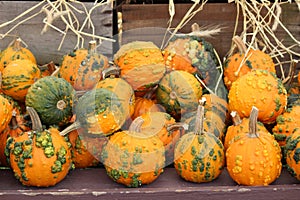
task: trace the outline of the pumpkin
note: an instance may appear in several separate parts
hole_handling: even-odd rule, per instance
[[[12,117],[13,107],[9,101],[9,100],[4,97],[5,96],[0,95],[0,113],[1,111],[0,118],[0,133],[7,128],[8,125]]]
[[[248,134],[249,130],[249,118],[245,118],[241,119],[239,115],[234,111],[233,111],[229,114],[231,114],[233,123],[232,125],[228,126],[225,134],[224,145],[225,150],[227,150],[231,143],[235,141],[233,140],[237,137],[241,137],[244,135]],[[264,125],[264,124],[258,121],[257,120],[257,125],[256,125],[259,132],[262,134],[267,133],[265,134],[270,134]]]
[[[8,126],[5,130],[0,133],[0,165],[5,166],[9,166],[9,162],[8,164],[7,159],[9,156],[9,151],[7,151],[8,148],[6,147],[7,141],[8,138],[12,137],[12,138],[16,137],[20,135],[24,132],[29,131],[31,128],[31,121],[29,121],[26,119],[24,118],[28,118],[24,115],[19,113],[19,114],[15,111],[13,111],[12,117]]]
[[[46,187],[53,186],[65,178],[72,166],[70,146],[66,139],[60,135],[58,129],[52,127],[48,129],[43,129],[37,113],[33,109],[29,107],[27,108],[32,120],[32,130],[25,132],[19,136],[14,138],[9,138],[7,144],[9,148],[10,156],[10,164],[15,176],[22,184],[27,186]]]
[[[223,141],[225,132],[226,130],[226,121],[227,115],[226,104],[223,104],[223,99],[219,98],[213,94],[206,94],[202,96],[201,100],[200,100],[203,105],[204,103],[205,111],[205,115],[204,113],[205,118],[203,122],[204,130],[207,132],[212,133],[222,141]],[[181,122],[188,124],[188,132],[192,132],[195,130],[196,120],[199,116],[197,114],[197,110],[192,110],[194,111],[184,113],[181,118]],[[220,102],[217,100],[221,100]]]
[[[299,103],[295,103],[288,107],[290,108],[286,109],[284,113],[280,115],[276,118],[276,124],[272,129],[272,131],[276,139],[280,146],[284,146],[286,143],[286,138],[290,135],[297,129],[300,127],[300,105]]]
[[[121,72],[120,76],[126,80],[132,87],[135,92],[136,96],[142,96],[153,87],[158,84],[160,80],[164,75],[166,70],[163,57],[161,51],[154,43],[146,41],[135,41],[122,45],[120,48],[114,55],[114,63],[120,67]]]
[[[143,119],[144,122],[143,122],[140,128],[142,132],[148,135],[148,136],[157,135],[161,141],[162,141],[165,148],[165,150],[166,162],[165,160],[166,165],[173,163],[174,159],[174,148],[176,143],[183,134],[185,132],[181,130],[186,128],[186,124],[176,122],[174,118],[169,115],[168,113],[162,112],[147,112],[139,116],[139,117]]]
[[[119,130],[122,127],[126,120],[127,114],[125,111],[124,104],[114,92],[110,90],[103,88],[96,88],[89,91],[79,98],[77,103],[75,104],[74,109],[76,116],[76,121],[61,133],[63,135],[67,133],[71,130],[81,127],[83,128],[86,135],[103,137],[101,136],[108,136]]]
[[[53,76],[47,76],[42,78],[41,78],[33,84],[29,89],[27,93],[25,102],[26,106],[33,107],[38,113],[41,120],[44,125],[58,125],[60,126],[68,124],[73,114],[72,110],[74,94],[74,90],[71,84],[64,79]]]
[[[201,32],[198,24],[194,23],[192,26],[192,32],[188,34],[181,34],[173,36],[168,42],[167,46],[163,50],[162,52],[164,56],[166,67],[168,71],[175,70],[181,70],[186,71],[193,74],[201,79],[206,86],[212,91],[222,98],[226,99],[227,91],[222,79],[222,75],[218,68],[221,65],[219,61],[217,52],[214,48],[212,44],[202,37],[196,34]]]
[[[107,143],[103,148],[101,157],[107,173],[110,178],[115,181],[128,187],[138,187],[142,185],[149,184],[157,179],[163,171],[163,167],[165,166],[165,151],[163,143],[156,135],[149,135],[142,132],[140,128],[144,121],[144,120],[138,117],[132,123],[128,130],[120,131],[112,135]]]
[[[81,90],[86,91],[92,89],[95,85],[102,77],[102,70],[109,67],[108,58],[101,54],[96,51],[96,41],[89,41],[89,49],[78,49],[64,56],[57,76],[66,79],[74,88],[74,89],[79,91]]]
[[[33,61],[27,60],[22,60],[18,59],[11,62],[5,67],[2,73],[2,85],[1,83],[3,93],[11,97],[16,100],[23,102],[25,101],[25,98],[29,88],[35,81],[41,78],[41,73],[37,65],[32,62]]]
[[[202,87],[198,81],[193,75],[188,72],[179,70],[174,70],[164,76],[158,85],[156,92],[156,96],[158,104],[161,104],[165,108],[167,113],[168,113],[177,120],[180,120],[180,116],[184,113],[188,111],[193,110],[197,107],[198,101],[202,95]]]
[[[277,117],[284,112],[287,105],[287,93],[282,83],[275,74],[265,70],[258,70],[256,69],[246,74],[238,79],[233,83],[228,95],[229,103],[229,111],[235,111],[239,114],[241,118],[248,117],[250,116],[252,106],[258,107],[259,111],[258,120],[263,123],[270,124],[275,122]]]
[[[82,132],[85,131],[81,128],[72,131],[68,134],[69,140],[72,146],[71,153],[72,151],[72,160],[75,166],[75,168],[85,168],[98,166],[100,165],[100,161],[102,149],[103,145],[107,142],[108,138],[106,137],[88,137]]]
[[[197,114],[195,129],[194,131],[186,133],[180,138],[175,147],[174,156],[174,166],[177,173],[182,178],[187,181],[198,183],[209,182],[217,178],[221,173],[224,167],[225,160],[224,149],[221,141],[212,133],[204,131],[203,123],[204,117],[204,108],[202,105],[198,105]]]
[[[123,107],[127,110],[124,111],[127,113],[127,118],[131,117],[134,111],[135,101],[135,96],[134,91],[130,84],[123,79],[118,77],[118,73],[115,73],[117,69],[115,67],[111,67],[103,71],[103,75],[105,78],[97,83],[94,88],[105,88],[114,92],[119,98],[123,103]]]
[[[22,42],[20,38],[18,38],[13,41],[12,45],[8,46],[7,48],[0,52],[0,71],[2,71],[11,61],[19,59],[23,59],[32,61],[35,65],[36,63],[36,59],[32,52],[27,48],[21,46],[21,42]]]
[[[254,107],[250,116],[249,125],[249,129],[248,133],[240,137],[236,137],[234,142],[230,144],[226,152],[226,163],[228,172],[230,176],[234,181],[240,185],[255,186],[264,186],[268,185],[274,181],[280,176],[282,167],[281,158],[281,149],[277,142],[271,134],[265,134],[258,131],[257,126],[258,109]]]
[[[288,136],[286,140],[286,144],[284,148],[284,153],[286,162],[286,166],[289,173],[298,180],[300,180],[300,132],[298,128],[295,132]]]
[[[230,89],[232,85],[232,83],[238,79],[240,77],[246,74],[252,70],[253,69],[259,69],[266,70],[271,72],[276,73],[275,65],[270,55],[258,49],[255,49],[251,48],[247,49],[246,45],[243,43],[242,39],[238,36],[234,36],[232,40],[237,45],[239,52],[236,53],[227,58],[224,65],[224,82],[228,89]]]

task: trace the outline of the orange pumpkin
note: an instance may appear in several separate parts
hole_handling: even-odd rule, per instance
[[[114,56],[114,63],[120,67],[121,72],[120,76],[123,78],[131,85],[135,92],[136,96],[142,96],[156,85],[157,85],[161,78],[163,77],[166,70],[163,57],[161,51],[155,44],[151,42],[141,41],[134,41],[121,46]]]
[[[8,139],[8,144],[10,152],[10,164],[15,176],[22,184],[27,186],[46,187],[53,186],[65,178],[72,166],[70,146],[65,138],[61,136],[56,128],[43,129],[37,113],[32,108],[28,107],[28,113],[30,114],[32,121],[32,130],[25,132],[17,137]]]
[[[259,111],[258,119],[263,123],[269,124],[274,123],[277,117],[278,116],[283,113],[287,105],[287,92],[279,78],[275,74],[265,70],[260,70],[256,69],[246,74],[238,79],[233,83],[228,95],[229,103],[229,111],[235,111],[239,114],[241,118],[249,117],[252,107],[253,106],[258,107]]]
[[[11,61],[19,59],[24,59],[32,61],[35,65],[37,63],[36,60],[36,59],[32,52],[27,48],[21,46],[21,40],[22,39],[18,38],[14,40],[12,44],[1,52],[0,53],[0,71],[4,71],[3,70]]]
[[[287,137],[286,144],[284,148],[284,152],[286,163],[287,169],[290,174],[298,180],[300,180],[300,131],[298,128],[297,130],[289,136]]]
[[[155,135],[150,136],[142,132],[140,128],[143,122],[142,118],[136,118],[132,123],[129,130],[121,131],[117,132],[110,137],[106,145],[103,147],[101,159],[104,166],[109,177],[113,180],[128,187],[138,187],[145,184],[149,184],[156,180],[163,171],[163,167],[165,166],[165,149],[162,141]]]
[[[12,117],[13,111],[13,107],[10,102],[6,98],[1,95],[0,96],[0,113],[1,111],[0,118],[0,132],[1,132],[6,129]]]
[[[239,52],[234,54],[226,59],[224,66],[224,82],[228,89],[230,89],[233,82],[237,80],[240,77],[246,74],[252,70],[253,69],[260,69],[269,71],[274,73],[276,72],[275,67],[275,65],[270,55],[265,53],[262,51],[258,49],[249,48],[249,50],[247,50],[247,48],[239,36],[232,37],[234,42],[237,46],[239,50]]]
[[[66,79],[73,86],[75,90],[79,91],[83,90],[84,91],[91,90],[102,77],[102,70],[109,67],[108,58],[101,54],[96,51],[96,45],[95,41],[90,41],[88,49],[78,49],[74,51],[69,54],[64,56],[57,76]]]
[[[229,146],[226,152],[226,159],[227,169],[230,176],[234,181],[241,185],[255,186],[264,185],[264,186],[268,185],[274,181],[280,176],[282,167],[281,158],[281,149],[280,147],[272,135],[263,133],[257,129],[257,123],[258,109],[254,107],[250,115],[249,126],[249,132],[240,137],[236,137],[234,142]]]

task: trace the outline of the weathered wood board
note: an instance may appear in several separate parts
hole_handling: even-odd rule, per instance
[[[63,44],[60,50],[57,50],[62,40],[63,35],[57,31],[51,28],[48,28],[47,32],[42,35],[40,34],[44,26],[43,19],[47,16],[43,12],[35,17],[23,23],[11,32],[9,35],[18,36],[25,42],[36,57],[39,64],[44,64],[53,61],[56,63],[60,63],[63,55],[72,51],[75,47],[77,41],[77,37],[70,30],[64,40]],[[95,35],[103,36],[108,38],[112,38],[113,32],[113,10],[111,6],[104,5],[94,10],[91,18],[95,27]],[[0,25],[8,21],[12,20],[23,12],[39,3],[41,1],[0,1]],[[10,25],[0,28],[0,34],[4,34],[11,28],[23,20],[31,15],[40,12],[42,5]],[[110,57],[112,53],[112,42],[104,42],[98,47],[98,51]],[[8,36],[0,40],[0,50],[2,50],[8,46],[15,37]],[[56,26],[64,30],[65,26],[59,18],[52,23]],[[94,38],[89,37],[84,37],[85,41],[82,47],[87,47],[89,41]],[[79,21],[82,24],[85,15],[76,13]],[[87,9],[91,8],[94,3],[92,2],[86,2],[85,5]],[[82,30],[88,33],[92,33],[92,29],[86,28]],[[83,10],[82,5],[74,4],[78,9]]]

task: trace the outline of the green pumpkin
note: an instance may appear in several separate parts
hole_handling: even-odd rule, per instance
[[[97,88],[87,92],[82,96],[78,100],[77,104],[75,106],[76,121],[79,122],[80,126],[85,129],[86,133],[95,135],[100,136],[106,136],[110,135],[122,127],[126,119],[127,115],[123,102],[114,92],[104,88]]]
[[[178,120],[182,114],[188,111],[195,110],[198,104],[198,101],[202,95],[202,89],[201,85],[195,77],[190,73],[185,71],[179,70],[174,70],[164,76],[160,82],[157,89],[157,99],[158,103],[165,107],[166,111],[173,117]]]
[[[66,81],[65,79],[52,76],[47,76],[42,78],[37,81],[30,87],[26,96],[25,102],[26,106],[32,107],[36,110],[39,115],[41,120],[44,125],[59,125],[59,126],[67,124],[71,118],[73,114],[72,109],[73,104],[74,90],[71,84]]]

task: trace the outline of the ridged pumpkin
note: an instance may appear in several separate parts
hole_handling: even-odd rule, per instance
[[[176,145],[174,155],[174,166],[178,175],[184,179],[191,182],[201,183],[205,182],[209,182],[217,178],[221,173],[224,167],[225,161],[224,148],[221,141],[212,133],[206,132],[205,133],[203,125],[204,115],[204,108],[202,105],[198,105],[197,114],[195,129],[194,131],[186,133],[180,138]]]
[[[258,131],[257,127],[257,123],[258,109],[254,107],[250,117],[249,124],[249,132],[242,137],[237,137],[233,143],[229,146],[226,152],[226,163],[228,172],[231,178],[240,185],[255,186],[265,186],[270,184],[274,181],[280,176],[282,167],[281,158],[281,149],[277,142],[271,134],[265,134]]]
[[[90,41],[88,49],[78,49],[74,51],[69,54],[64,56],[58,73],[58,77],[64,78],[73,86],[75,90],[79,91],[83,90],[84,91],[92,89],[96,84],[102,77],[102,70],[109,67],[108,58],[101,54],[96,51],[96,41]]]
[[[284,149],[284,153],[287,166],[286,164],[286,166],[289,173],[298,180],[300,180],[300,129],[297,129],[296,131],[289,136],[287,137],[286,144]]]
[[[78,127],[82,127],[87,135],[91,134],[95,136],[108,136],[119,130],[125,122],[127,115],[125,108],[123,103],[115,93],[110,90],[103,88],[96,88],[89,91],[79,98],[75,106],[76,122],[72,126]]]
[[[165,48],[162,50],[165,59],[166,67],[168,71],[173,70],[183,70],[193,74],[198,74],[195,76],[198,76],[210,90],[215,92],[219,97],[226,99],[227,91],[222,79],[222,74],[218,68],[221,64],[219,63],[218,58],[217,52],[214,48],[212,44],[205,39],[199,36],[197,36],[197,32],[201,31],[198,24],[194,23],[192,26],[192,32],[189,34],[183,34],[172,37]],[[221,79],[218,81],[219,77]]]
[[[65,178],[72,166],[70,146],[65,138],[61,136],[56,128],[44,129],[38,118],[38,114],[33,109],[29,107],[28,112],[31,116],[33,124],[32,130],[28,131],[17,137],[8,139],[8,145],[10,152],[10,164],[15,176],[22,184],[27,186],[46,187],[53,186]]]
[[[70,132],[68,135],[70,143],[71,143],[72,147],[71,152],[72,150],[72,160],[75,166],[75,168],[83,168],[99,166],[100,164],[101,154],[103,146],[108,140],[108,137],[88,137],[83,133],[84,129],[80,128]]]
[[[194,110],[197,108],[198,102],[202,95],[202,87],[198,81],[193,75],[188,72],[180,70],[174,70],[164,76],[158,85],[156,92],[156,96],[158,104],[161,104],[165,108],[167,113],[168,113],[177,120],[180,120],[180,116],[184,113],[188,111]]]
[[[143,122],[142,118],[136,118],[132,123],[128,130],[117,132],[110,137],[108,143],[103,147],[102,156],[102,162],[104,165],[108,176],[113,180],[128,187],[137,187],[151,183],[157,179],[163,171],[165,164],[165,151],[163,143],[156,135],[149,136],[143,133],[140,128]]]
[[[41,78],[41,73],[37,65],[32,62],[33,61],[27,60],[15,60],[11,62],[4,68],[4,69],[2,73],[2,89],[3,93],[11,97],[16,100],[23,102],[25,101],[25,97],[30,86],[37,80]]]
[[[122,45],[120,48],[114,55],[114,63],[120,67],[121,73],[121,77],[125,79],[133,88],[137,96],[142,96],[153,87],[158,84],[158,83],[163,76],[166,70],[163,57],[161,51],[154,43],[147,41],[135,41]]]
[[[12,117],[13,111],[13,107],[9,101],[9,100],[4,97],[1,94],[0,96],[0,113],[1,111],[0,118],[0,133],[7,128],[8,125]]]
[[[74,97],[74,90],[71,84],[64,79],[53,76],[47,76],[40,79],[33,84],[29,89],[27,93],[25,102],[26,106],[33,107],[38,113],[41,120],[44,125],[56,125],[60,126],[68,124],[73,114],[72,109]]]
[[[177,123],[174,118],[169,115],[168,113],[162,112],[147,112],[138,117],[140,118],[144,121],[141,126],[141,132],[150,136],[157,135],[161,141],[162,141],[165,148],[166,164],[167,165],[173,163],[174,159],[174,149],[177,142],[184,132],[183,129],[184,129],[186,125],[182,123]]]
[[[246,74],[252,70],[253,69],[260,69],[269,71],[274,73],[276,72],[275,67],[275,65],[270,55],[258,49],[249,48],[249,50],[247,50],[247,48],[240,37],[239,36],[235,36],[234,38],[233,36],[233,42],[237,45],[239,52],[234,54],[228,58],[226,60],[224,66],[224,82],[228,89],[230,89],[233,82],[237,80],[240,77]]]
[[[231,113],[233,124],[227,127],[224,140],[224,146],[225,150],[227,150],[231,143],[234,142],[235,138],[238,137],[242,137],[248,133],[249,131],[249,118],[245,118],[241,119],[237,113],[233,111]],[[257,131],[258,131],[262,134],[267,133],[265,134],[270,134],[264,125],[264,124],[258,121],[257,122]]]
[[[7,48],[0,52],[0,71],[2,71],[11,61],[19,59],[24,59],[32,61],[35,65],[37,63],[36,60],[36,59],[32,52],[27,48],[21,46],[21,40],[22,39],[18,38],[13,41],[12,45],[8,46]]]
[[[104,88],[110,90],[116,94],[123,103],[123,106],[127,115],[127,118],[131,117],[134,111],[135,101],[135,94],[133,89],[129,83],[127,82],[122,78],[118,77],[120,75],[116,74],[112,75],[112,74],[97,83],[94,88]],[[105,73],[112,73],[108,71],[110,70],[114,70],[114,66],[105,70],[104,69],[103,75],[106,76]]]
[[[287,109],[286,109],[284,113],[280,115],[276,118],[276,124],[273,128],[272,131],[276,139],[280,146],[285,146],[286,142],[286,138],[290,135],[297,129],[300,127],[300,105],[299,103],[297,104],[297,103],[292,105]]]
[[[275,74],[265,70],[253,70],[238,79],[233,83],[228,95],[229,103],[229,110],[237,112],[241,118],[249,117],[253,105],[259,109],[258,120],[263,123],[270,124],[275,122],[277,117],[278,116],[283,113],[287,105],[287,92],[279,78]]]

